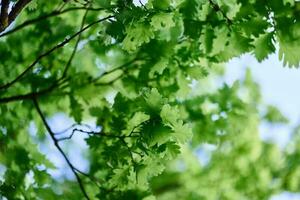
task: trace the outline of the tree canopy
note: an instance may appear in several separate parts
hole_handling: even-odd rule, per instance
[[[253,79],[249,69],[242,81],[237,81],[232,85],[213,86],[224,74],[226,61],[250,52],[260,62],[278,50],[279,59],[288,67],[298,67],[300,60],[300,3],[293,0],[154,0],[143,1],[121,0],[54,0],[48,1],[26,0],[1,0],[0,31],[0,199],[102,199],[159,200],[180,199],[189,200],[208,199],[268,199],[273,195],[283,191],[300,192],[300,128],[294,130],[291,141],[283,150],[273,143],[261,140],[258,129],[261,120],[273,124],[288,122],[276,107],[264,104],[261,97],[259,86]],[[45,146],[58,155],[62,157],[72,177],[55,177],[50,172],[58,165],[40,150]],[[87,147],[78,156],[87,161],[88,169],[84,171],[69,158],[79,147],[72,142],[76,135],[81,135]],[[74,125],[58,131],[50,121],[58,112],[74,121]],[[198,154],[205,151],[209,158],[207,162],[199,161]]]

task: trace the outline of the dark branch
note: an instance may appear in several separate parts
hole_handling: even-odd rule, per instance
[[[19,0],[12,8],[11,12],[9,14],[8,19],[8,23],[11,24],[16,18],[20,13],[26,6],[26,5],[32,1],[33,0]]]
[[[31,64],[20,74],[13,80],[5,84],[0,86],[0,90],[6,89],[8,88],[17,82],[27,73],[43,58],[49,55],[53,52],[63,47],[73,39],[79,35],[83,32],[96,24],[106,20],[113,17],[114,16],[110,16],[103,18],[96,21],[86,26],[81,30],[74,34],[68,38],[67,37],[64,41],[57,45],[52,48],[46,52],[42,54]]]
[[[105,137],[110,138],[115,138],[119,139],[130,138],[138,137],[140,136],[128,135],[129,136],[123,135],[117,135],[107,134],[100,131],[101,132],[92,131],[88,131],[76,128],[75,127],[72,131],[72,133],[68,136],[59,138],[59,139],[56,140],[58,141],[62,141],[66,140],[71,139],[76,132],[84,133],[89,135],[93,135]]]
[[[220,12],[225,20],[227,21],[228,25],[232,25],[233,24],[232,20],[228,18],[225,12],[221,9],[219,5],[212,0],[209,0],[209,2],[213,8],[216,12]]]
[[[95,83],[100,79],[106,75],[107,75],[116,71],[119,70],[123,69],[129,65],[139,60],[140,60],[140,58],[137,58],[133,59],[117,67],[116,67],[111,70],[107,71],[103,73],[99,76],[93,79],[92,79],[91,83]]]
[[[60,135],[65,133],[71,129],[74,129],[76,127],[81,127],[79,126],[84,127],[85,127],[91,130],[92,128],[90,125],[86,124],[79,124],[75,123],[77,124],[73,124],[67,128],[59,132],[53,133],[56,135]]]
[[[49,134],[51,138],[52,139],[55,146],[64,158],[66,162],[75,176],[77,180],[79,186],[85,198],[88,200],[90,199],[86,192],[81,179],[79,175],[78,175],[76,170],[77,170],[70,161],[60,146],[59,147],[58,141],[55,137],[54,134],[46,120],[46,119],[41,110],[37,100],[36,98],[33,98],[33,102],[35,107]]]
[[[11,10],[9,14],[8,15],[9,0],[2,0],[1,15],[0,19],[1,21],[0,32],[3,32],[16,18],[20,13],[32,0],[20,0],[15,4],[14,5]]]
[[[0,22],[0,33],[2,29],[3,31],[8,25],[8,12],[9,4],[9,0],[2,0],[1,3],[1,7]]]
[[[47,94],[51,92],[55,89],[60,86],[68,80],[61,80],[63,81],[58,81],[53,84],[49,87],[40,91],[27,93],[28,94],[24,94],[13,96],[8,97],[0,98],[0,104],[5,103],[13,102],[16,101],[27,100],[31,100],[35,97],[39,97]]]
[[[0,98],[0,104],[18,101],[26,100],[30,100],[34,97],[38,97],[49,94],[50,93],[55,89],[60,86],[68,80],[64,80],[64,77],[62,77],[56,81],[53,85],[48,88],[45,89],[37,92],[32,92],[25,94],[18,95],[7,97]],[[101,78],[105,75],[109,74],[119,69],[121,69],[138,60],[137,58],[134,59],[124,64],[109,71],[105,72],[100,76],[93,79],[88,83],[95,83]],[[106,85],[110,83],[108,83],[100,83],[97,85]],[[66,130],[62,132],[66,132],[68,130]],[[69,129],[72,128],[71,126]],[[67,65],[69,63],[68,61]]]
[[[64,10],[60,11],[57,11],[57,10],[50,13],[46,14],[42,16],[37,17],[37,18],[26,21],[12,29],[1,34],[0,33],[0,37],[6,36],[11,34],[21,29],[36,23],[47,19],[53,17],[57,16],[73,11],[80,10],[84,10],[88,9],[90,11],[99,11],[104,9],[102,8],[92,8],[78,7],[74,7],[72,8],[68,8]]]

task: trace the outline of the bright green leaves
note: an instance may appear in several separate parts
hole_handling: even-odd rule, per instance
[[[260,62],[267,58],[269,54],[274,53],[275,51],[275,47],[273,44],[273,35],[272,33],[268,33],[266,34],[261,35],[255,40],[254,44],[255,48],[254,50],[254,54],[258,61]]]
[[[210,12],[212,8],[211,7],[210,3],[207,1],[208,2],[204,2],[201,6],[200,4],[200,8],[197,14],[198,19],[201,21],[205,21],[207,19],[208,15]]]
[[[214,29],[214,33],[215,37],[212,42],[212,51],[210,53],[212,56],[217,54],[225,50],[226,44],[228,41],[229,30],[228,29],[226,26],[221,26],[223,27],[217,27]]]
[[[145,99],[148,104],[151,108],[158,109],[160,109],[164,102],[164,100],[161,94],[160,94],[156,88],[152,88],[151,91],[145,94]]]
[[[245,21],[244,21],[239,24],[240,28],[242,29],[245,34],[245,35],[249,36],[253,35],[256,37],[260,34],[267,34],[265,32],[269,26],[269,24],[266,19],[265,19],[261,17],[254,17],[249,19]]]
[[[175,108],[173,108],[168,104],[167,104],[163,106],[161,111],[160,115],[163,121],[163,123],[167,125],[167,126],[171,126],[177,123],[177,121],[179,114],[179,110]]]
[[[158,13],[153,16],[150,20],[151,21],[150,23],[156,33],[156,38],[157,40],[170,41],[175,41],[179,38],[178,37],[182,36],[183,28],[182,20],[180,15],[176,12],[172,13]]]
[[[179,119],[180,115],[180,113],[178,109],[174,107],[172,107],[168,104],[167,104],[162,107],[162,109],[160,115],[162,119],[164,124],[172,129],[175,140],[181,143],[184,143],[190,139],[191,139],[192,133],[191,129],[188,124],[184,124],[182,120]]]
[[[128,177],[130,174],[130,168],[128,167],[124,167],[119,169],[114,169],[113,172],[112,178],[110,180],[110,184],[113,186],[117,186],[119,189],[126,188],[126,186],[128,183]]]
[[[208,26],[205,26],[205,27],[202,32],[200,39],[200,49],[204,51],[204,54],[209,54],[212,50],[212,46],[213,42],[214,32],[212,28]]]
[[[182,34],[182,25],[180,17],[174,13],[169,13],[159,12],[147,19],[141,19],[127,25],[126,30],[126,35],[123,41],[123,49],[129,52],[133,52],[143,45],[149,43],[151,39],[166,40],[168,41],[172,39],[175,40]],[[177,21],[174,21],[176,17]]]
[[[264,116],[264,119],[271,123],[288,123],[289,120],[281,113],[279,109],[273,106],[269,106],[268,105],[267,110]]]
[[[151,78],[154,77],[155,72],[156,73],[160,75],[162,75],[163,72],[167,67],[169,63],[169,60],[166,58],[161,58],[151,69],[149,73],[149,75]]]
[[[300,59],[299,51],[300,39],[292,41],[283,39],[285,38],[280,38],[279,41],[279,59],[282,60],[284,65],[288,65],[290,67],[299,67]]]
[[[148,43],[154,36],[153,30],[151,29],[150,25],[149,25],[142,23],[139,23],[131,25],[130,26],[126,28],[126,36],[123,41],[123,48],[128,51],[131,52],[135,51],[135,50],[143,44],[146,43]]]
[[[166,145],[167,150],[166,153],[169,158],[172,159],[176,158],[180,153],[180,146],[174,142],[167,142]]]
[[[151,18],[151,25],[154,29],[156,31],[163,29],[168,29],[175,26],[174,20],[173,19],[173,15],[168,13],[159,13],[155,15]]]
[[[225,13],[226,11],[226,15],[229,19],[233,19],[239,11],[242,5],[236,0],[217,0],[217,2],[220,6],[222,10],[223,8]]]
[[[180,147],[186,142],[191,139],[191,129],[188,124],[183,122],[181,111],[175,106],[171,106],[170,100],[166,98],[155,88],[145,88],[140,96],[132,99],[128,98],[120,93],[115,97],[114,102],[108,113],[104,114],[102,110],[94,107],[90,109],[92,114],[99,117],[103,132],[108,137],[95,136],[88,138],[87,141],[94,153],[99,156],[98,161],[102,166],[106,166],[110,172],[109,176],[104,178],[108,183],[108,187],[113,187],[120,191],[125,191],[137,188],[142,191],[149,190],[149,182],[151,178],[162,173],[165,168],[165,163],[176,158],[180,152]]]
[[[148,185],[150,178],[151,178],[158,175],[162,173],[165,168],[165,166],[161,163],[159,158],[157,158],[149,156],[148,158],[144,160],[143,165],[140,165],[137,169],[137,181],[138,187],[143,188],[147,188],[150,186]]]
[[[145,122],[150,119],[150,116],[142,112],[136,112],[133,116],[128,122],[128,126],[127,129],[129,133],[133,131],[137,131],[138,130],[137,127],[143,123],[144,122]]]
[[[183,144],[190,140],[192,137],[192,130],[189,124],[184,124],[182,120],[179,120],[177,123],[172,126],[172,130],[174,131],[174,136],[178,142],[182,143]]]
[[[176,107],[171,106],[170,104],[166,104],[162,105],[163,104],[161,95],[160,95],[156,89],[152,89],[150,94],[146,96],[146,100],[151,107],[160,108],[160,113],[159,114],[161,118],[163,125],[170,128],[170,130],[165,130],[162,127],[157,130],[162,130],[157,133],[161,135],[159,140],[156,139],[159,144],[163,144],[166,140],[167,138],[172,139],[180,143],[183,143],[191,139],[192,133],[190,128],[188,124],[183,123],[183,121],[181,118],[181,114],[180,110]]]
[[[226,47],[226,49],[217,55],[215,56],[217,57],[221,60],[219,61],[228,61],[229,59],[242,54],[245,53],[250,50],[252,46],[251,45],[252,39],[246,37],[242,35],[237,31],[233,31],[235,32],[231,32],[229,37],[228,38],[228,44]]]
[[[149,0],[147,4],[149,5],[147,6],[153,6],[153,8],[160,9],[166,9],[170,7],[170,6],[171,1],[169,0]]]

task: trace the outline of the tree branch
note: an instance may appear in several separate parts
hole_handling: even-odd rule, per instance
[[[71,129],[74,129],[76,127],[83,127],[87,128],[91,130],[93,128],[91,126],[87,124],[83,124],[79,123],[80,124],[76,123],[73,124],[67,128],[61,131],[53,133],[56,135],[60,135],[65,133]]]
[[[41,96],[47,94],[52,91],[63,83],[65,82],[58,83],[56,82],[48,88],[45,89],[37,92],[31,92],[27,94],[18,95],[9,97],[5,97],[0,99],[0,104],[12,102],[16,101],[25,100],[30,100],[34,98],[35,97]]]
[[[41,110],[39,106],[38,102],[36,98],[33,98],[33,102],[35,107],[49,134],[51,138],[52,139],[55,146],[64,158],[66,162],[75,176],[76,178],[81,191],[86,199],[89,200],[90,200],[89,196],[87,194],[83,185],[83,183],[80,177],[77,173],[76,170],[77,170],[70,161],[60,146],[59,147],[58,141],[55,137],[54,134],[46,120],[46,119]]]
[[[96,135],[109,138],[114,138],[122,140],[125,138],[133,138],[138,137],[140,136],[128,135],[129,136],[123,135],[117,135],[107,134],[100,131],[101,132],[89,131],[83,130],[81,129],[75,128],[71,131],[73,132],[68,136],[59,138],[60,139],[57,139],[58,142],[66,140],[71,139],[76,132],[85,133],[89,135]]]
[[[78,7],[74,7],[72,8],[68,8],[64,10],[60,11],[56,10],[52,12],[38,17],[30,20],[26,21],[12,29],[5,32],[1,34],[0,33],[0,37],[6,36],[11,34],[21,29],[36,23],[47,19],[53,17],[57,16],[73,11],[79,10],[83,10],[87,9],[90,11],[97,11],[104,10],[104,8],[92,8]],[[1,33],[1,28],[0,31]]]
[[[20,13],[26,6],[28,4],[33,0],[19,0],[12,8],[11,12],[9,14],[8,19],[8,23],[11,24]]]
[[[9,4],[9,0],[2,0],[1,3],[1,7],[0,22],[0,32],[8,26],[8,12]]]
[[[61,82],[58,82],[62,80],[66,77],[61,77],[51,86],[50,87],[40,91],[36,92],[32,92],[25,94],[18,95],[7,97],[0,98],[0,104],[24,100],[30,100],[34,97],[39,97],[47,94],[51,92],[56,88],[60,86],[68,80],[65,80]],[[124,64],[109,71],[104,72],[101,76],[95,78],[90,81],[89,83],[94,83],[105,75],[106,75],[115,71],[119,69],[121,69],[134,62],[138,60],[137,58],[134,59]],[[107,85],[108,83],[103,84],[103,82],[102,85]],[[101,83],[99,84],[100,86],[101,84]]]
[[[228,18],[225,12],[221,9],[219,5],[212,0],[209,0],[209,2],[213,8],[216,12],[220,12],[225,20],[227,21],[228,25],[232,25],[233,24],[232,20]]]
[[[73,39],[77,36],[83,32],[96,24],[106,20],[113,17],[114,16],[107,16],[109,17],[102,18],[86,26],[81,30],[71,36],[70,37],[65,39],[64,41],[57,45],[53,47],[49,50],[42,54],[31,64],[20,74],[13,80],[5,84],[0,86],[0,90],[6,89],[8,88],[17,82],[27,73],[43,58],[49,55],[58,49],[62,48],[63,47]]]

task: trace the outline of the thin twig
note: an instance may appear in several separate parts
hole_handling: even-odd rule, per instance
[[[68,8],[64,10],[60,11],[56,10],[52,12],[38,17],[30,20],[26,21],[12,29],[5,32],[1,34],[0,33],[0,37],[6,36],[11,34],[21,29],[36,23],[47,19],[53,17],[57,16],[73,11],[79,10],[83,10],[87,9],[90,11],[97,11],[104,10],[104,8],[94,8],[76,7],[71,7],[73,8]]]
[[[75,176],[77,180],[79,186],[84,196],[87,200],[90,200],[89,196],[87,194],[83,185],[83,183],[79,175],[77,174],[76,169],[73,165],[68,158],[65,153],[59,145],[57,140],[54,135],[54,134],[46,120],[46,119],[41,110],[37,100],[36,98],[33,98],[33,102],[35,107],[49,134],[51,138],[52,139],[55,146],[64,158],[66,162]]]
[[[76,52],[78,48],[78,45],[81,39],[82,33],[81,35],[82,31],[78,36],[77,40],[75,44],[74,48],[70,57],[63,72],[62,78],[66,77],[67,73],[68,70],[71,64],[73,59],[74,59]],[[82,19],[82,21],[80,27],[80,32],[84,27],[85,21],[88,13],[88,9],[87,8]]]
[[[113,138],[122,139],[127,138],[131,138],[138,137],[140,136],[128,135],[129,136],[123,135],[117,135],[107,134],[100,131],[101,132],[89,131],[83,130],[78,128],[74,128],[72,131],[72,132],[69,136],[58,138],[60,139],[57,139],[58,142],[71,139],[76,132],[85,133],[89,135],[96,135],[104,137]]]
[[[212,0],[209,0],[209,2],[213,8],[216,12],[220,12],[225,19],[228,23],[228,25],[232,25],[233,24],[232,20],[228,18],[225,12],[221,9],[219,5]]]
[[[83,126],[91,130],[92,128],[90,125],[86,124],[81,124],[75,123],[77,124],[73,124],[67,128],[59,132],[53,133],[56,135],[60,135],[65,133],[69,130],[75,128],[77,126]]]
[[[70,41],[83,32],[96,24],[97,24],[108,19],[113,17],[114,16],[110,16],[103,18],[96,21],[86,26],[81,30],[69,37],[59,44],[53,47],[49,50],[42,54],[31,64],[20,74],[13,80],[5,84],[0,86],[0,90],[6,89],[8,88],[18,81],[27,73],[43,58],[49,55],[53,52],[63,47],[70,42]]]
[[[12,102],[24,100],[30,100],[34,97],[42,96],[47,94],[53,91],[53,90],[61,85],[67,81],[68,80],[64,80],[61,82],[57,81],[49,87],[40,91],[35,92],[31,92],[26,94],[17,95],[8,97],[0,98],[0,104]]]
[[[138,58],[135,58],[119,66],[114,68],[111,70],[107,71],[103,73],[99,76],[95,78],[90,82],[93,83],[94,83],[106,75],[107,75],[116,71],[122,69],[127,66],[141,59]]]
[[[0,98],[0,104],[18,101],[26,100],[30,100],[35,96],[37,97],[45,95],[51,92],[56,88],[59,87],[69,79],[64,79],[64,77],[61,77],[51,86],[50,87],[40,91],[36,92],[32,92],[25,94],[15,95],[13,96]],[[106,75],[124,67],[125,67],[131,63],[132,63],[139,59],[136,58],[124,64],[109,71],[105,72],[98,77],[95,78],[90,81],[89,83],[94,83],[105,75]],[[98,85],[106,85],[110,83],[108,83],[101,83]],[[60,83],[59,82],[59,81],[64,81]],[[62,89],[61,87],[60,89]]]

